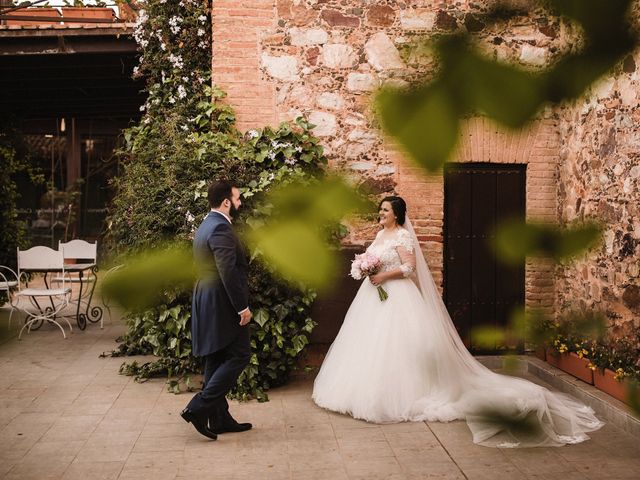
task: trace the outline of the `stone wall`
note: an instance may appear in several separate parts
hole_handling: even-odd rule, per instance
[[[408,162],[390,141],[384,139],[377,128],[371,105],[372,92],[386,82],[399,83],[419,75],[429,77],[436,67],[433,58],[408,46],[419,36],[466,30],[476,33],[483,51],[494,58],[539,68],[572,46],[572,29],[538,11],[530,11],[526,16],[490,26],[482,19],[483,2],[412,1],[260,0],[215,0],[213,14],[213,80],[229,93],[228,101],[237,109],[239,127],[245,130],[305,115],[314,123],[331,162],[381,195],[395,192],[405,197],[437,284],[442,281],[443,176],[428,176]],[[517,136],[504,132],[480,117],[467,122],[454,161],[527,163],[527,218],[551,223],[589,214],[611,217],[606,246],[597,256],[572,269],[561,270],[562,284],[555,287],[553,265],[532,259],[526,267],[526,303],[552,313],[555,304],[566,305],[569,291],[589,305],[606,303],[608,296],[638,300],[638,290],[629,287],[637,265],[632,260],[639,234],[636,180],[639,167],[633,167],[632,132],[636,117],[628,113],[635,103],[635,63],[627,61],[625,77],[613,86],[602,85],[593,99],[574,109],[543,112],[533,126]],[[374,225],[354,222],[349,242],[358,245],[373,237]]]
[[[594,87],[586,99],[563,111],[561,118],[562,158],[560,171],[559,215],[563,223],[586,219],[596,220],[604,226],[603,245],[559,271],[558,304],[561,310],[578,307],[603,310],[618,330],[623,331],[628,322],[640,319],[640,280],[639,276],[640,238],[640,108],[638,94],[640,86],[636,64],[640,57],[636,54],[628,57],[613,74]]]

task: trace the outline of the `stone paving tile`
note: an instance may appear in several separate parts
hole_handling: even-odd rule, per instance
[[[101,462],[81,463],[74,461],[67,469],[63,475],[61,480],[117,480],[124,465],[124,462]]]
[[[271,391],[269,403],[231,403],[230,410],[239,421],[252,421],[254,429],[246,433],[220,435],[217,441],[206,440],[178,416],[193,394],[174,395],[167,392],[161,379],[140,384],[117,373],[123,358],[98,358],[98,354],[115,346],[114,340],[124,329],[117,322],[106,322],[104,331],[91,324],[85,332],[76,331],[65,341],[58,331],[47,326],[31,333],[21,342],[5,337],[0,346],[0,443],[0,479],[125,480],[162,479],[263,480],[370,480],[465,479],[470,480],[547,479],[553,476],[565,480],[636,479],[640,470],[640,442],[611,425],[593,433],[591,442],[558,448],[520,449],[495,449],[474,445],[465,422],[437,423],[408,423],[376,425],[320,409],[311,401],[312,378],[296,378],[287,386]]]

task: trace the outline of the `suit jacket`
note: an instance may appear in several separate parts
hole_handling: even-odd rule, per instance
[[[248,327],[239,326],[240,317],[239,313],[248,307],[248,265],[245,252],[230,223],[222,214],[210,212],[196,231],[193,244],[194,259],[200,275],[193,291],[191,324],[192,340],[192,353],[197,356],[204,356],[222,349],[240,337],[248,339],[249,332]]]

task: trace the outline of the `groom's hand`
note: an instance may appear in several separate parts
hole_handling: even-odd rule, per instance
[[[251,313],[250,309],[245,309],[240,315],[240,322],[239,322],[241,326],[244,326],[248,324],[252,317],[252,313]]]

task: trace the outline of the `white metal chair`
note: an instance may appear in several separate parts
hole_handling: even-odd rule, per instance
[[[69,260],[77,261],[78,260],[83,260],[89,263],[97,263],[97,242],[91,243],[84,240],[75,239],[68,242],[59,242],[58,250],[63,252],[63,257],[67,264]],[[79,277],[71,277],[67,271],[66,279],[64,280],[74,283],[76,283],[80,281]],[[91,275],[81,280],[86,283],[95,281],[95,276]],[[62,279],[59,275],[52,280],[59,283]]]
[[[76,239],[67,242],[63,242],[59,241],[58,250],[62,251],[64,260],[66,264],[80,260],[90,263],[96,263],[97,259],[97,242],[91,243],[84,240]],[[67,271],[64,276],[65,281],[71,284],[80,284],[78,283],[89,284],[95,282],[96,278],[94,274],[87,275],[82,277],[78,274],[74,275]],[[91,290],[87,288],[84,290],[82,296],[77,301],[86,306],[87,298],[90,294]],[[52,282],[59,283],[63,280],[62,274],[53,277]],[[77,303],[74,299],[71,303]]]
[[[5,292],[8,298],[8,301],[11,307],[11,310],[9,316],[8,327],[10,329],[13,312],[18,309],[14,303],[14,291],[19,289],[19,283],[18,276],[15,271],[8,267],[0,265],[0,292]]]
[[[34,288],[26,286],[26,288],[19,288],[16,296],[28,298],[36,309],[32,311],[18,303],[17,307],[26,314],[25,324],[19,332],[19,340],[25,328],[30,332],[32,326],[39,321],[46,321],[57,325],[66,340],[66,335],[62,326],[56,321],[56,317],[69,303],[71,295],[71,289],[66,285],[64,260],[63,253],[44,246],[36,246],[25,251],[17,250],[18,270],[18,280],[21,281],[28,272],[42,272],[61,271],[62,283],[61,288]],[[38,303],[37,298],[50,300],[51,306],[42,308]],[[72,332],[72,326],[66,318],[62,317],[66,322]]]

